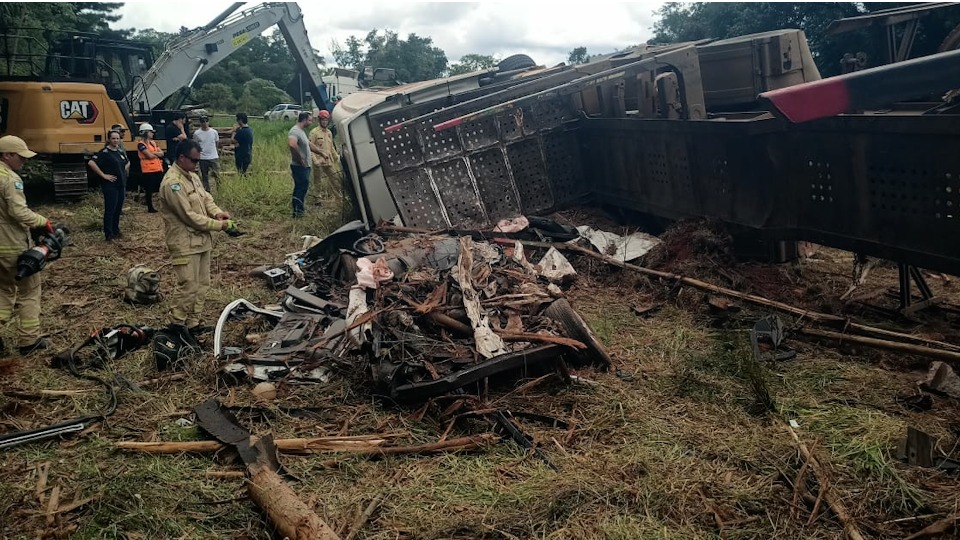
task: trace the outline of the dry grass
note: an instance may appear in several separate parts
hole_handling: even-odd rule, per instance
[[[538,412],[576,423],[572,432],[523,421],[558,471],[507,442],[475,454],[367,459],[354,456],[284,457],[284,463],[299,480],[292,487],[335,529],[345,534],[358,512],[381,493],[384,498],[358,538],[567,539],[838,538],[842,530],[828,511],[806,526],[810,505],[792,515],[793,480],[803,462],[776,419],[797,420],[800,434],[829,465],[834,488],[870,536],[895,538],[919,529],[926,522],[884,523],[921,514],[946,514],[957,505],[958,480],[936,471],[907,467],[892,456],[906,425],[917,426],[951,444],[959,424],[955,401],[936,398],[933,411],[912,413],[896,403],[896,394],[910,391],[917,374],[903,371],[915,362],[871,351],[840,352],[793,340],[800,354],[794,361],[743,368],[750,352],[746,332],[760,313],[745,311],[719,322],[707,314],[699,291],[677,290],[589,260],[575,260],[581,276],[568,295],[614,355],[618,364],[608,372],[581,371],[595,386],[546,381],[524,393],[494,387],[487,399],[506,409]],[[232,389],[219,385],[207,358],[190,367],[187,381],[119,391],[119,410],[105,425],[78,438],[26,446],[0,454],[0,530],[4,538],[33,538],[44,530],[76,538],[271,538],[271,527],[247,498],[240,480],[206,478],[205,471],[232,468],[211,456],[143,456],[116,452],[112,444],[119,440],[190,440],[200,438],[188,409],[212,396],[242,404],[252,403],[248,387]],[[110,246],[100,241],[98,198],[65,209],[43,208],[76,228],[75,245],[44,272],[44,325],[59,350],[77,342],[92,328],[124,322],[163,325],[164,305],[134,308],[119,301],[118,278],[137,262],[160,268],[166,259],[158,218],[130,202],[123,223],[126,239]],[[239,296],[262,304],[279,298],[247,274],[252,267],[277,260],[300,245],[300,235],[326,233],[336,220],[321,208],[296,223],[287,219],[288,173],[260,173],[253,188],[232,177],[218,194],[224,207],[235,210],[251,234],[240,239],[218,238],[207,319],[212,321],[225,303]],[[281,386],[278,406],[319,408],[314,417],[294,417],[276,409],[271,419],[240,415],[255,433],[273,432],[277,437],[402,432],[407,443],[433,442],[448,424],[438,413],[448,404],[439,399],[423,416],[374,401],[362,380],[340,377],[326,386]],[[98,387],[44,366],[43,358],[27,358],[2,377],[2,390],[91,389],[78,396],[29,399],[0,396],[3,430],[27,429],[100,409],[104,399]],[[751,264],[728,269],[742,274],[766,271],[763,287],[779,282],[783,296],[801,302],[805,288],[832,283],[826,263],[805,263],[798,271]],[[92,497],[91,503],[57,518],[48,529],[36,492],[39,465],[49,463],[46,497],[60,484],[62,503]],[[106,376],[138,381],[153,375],[147,352],[141,351],[108,366]],[[764,415],[755,410],[757,376],[763,381],[775,409]],[[635,317],[630,306],[666,303],[652,318]],[[239,204],[246,196],[272,185],[283,186],[260,197],[264,206]],[[475,421],[457,425],[451,434],[485,432],[491,426]],[[881,271],[871,282],[885,288],[896,282]],[[170,274],[162,271],[168,291]]]

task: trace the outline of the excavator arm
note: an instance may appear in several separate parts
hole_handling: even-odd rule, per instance
[[[328,97],[307,34],[299,6],[293,2],[263,3],[244,11],[233,13],[242,3],[235,3],[208,24],[171,43],[154,64],[144,75],[142,83],[135,83],[130,93],[130,102],[135,112],[147,112],[169,98],[164,108],[169,109],[177,108],[197,77],[276,24],[279,28],[301,72],[314,88],[311,94],[320,109],[327,108]]]

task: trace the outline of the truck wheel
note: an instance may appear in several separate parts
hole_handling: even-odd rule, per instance
[[[958,25],[950,32],[940,45],[937,52],[948,52],[960,48],[960,25]]]
[[[525,54],[515,54],[504,59],[497,65],[498,71],[509,71],[528,68],[537,66],[531,57]]]

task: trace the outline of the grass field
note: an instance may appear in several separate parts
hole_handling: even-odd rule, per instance
[[[494,388],[486,398],[490,406],[550,415],[575,423],[571,431],[528,423],[524,425],[558,470],[506,442],[476,453],[422,457],[400,456],[373,460],[349,455],[283,456],[297,494],[345,538],[368,503],[380,500],[354,537],[365,539],[544,539],[841,538],[843,528],[828,509],[810,517],[819,484],[793,488],[804,463],[783,424],[795,419],[800,435],[826,465],[830,488],[869,538],[900,538],[954,512],[960,507],[960,483],[955,475],[909,466],[895,459],[895,447],[909,424],[932,434],[949,453],[960,429],[957,400],[936,397],[932,410],[916,411],[903,406],[897,396],[914,393],[924,362],[915,358],[856,348],[830,349],[812,342],[790,340],[799,353],[795,361],[752,365],[746,330],[762,313],[745,308],[734,317],[712,318],[699,291],[673,288],[586,259],[574,259],[580,276],[567,294],[617,360],[610,372],[582,371],[578,374],[595,384],[571,384],[548,379],[527,389]],[[189,410],[212,396],[241,406],[254,403],[248,386],[229,388],[218,382],[210,356],[189,367],[187,380],[120,388],[117,414],[79,436],[0,452],[0,537],[12,539],[48,537],[91,539],[276,539],[266,518],[246,496],[242,479],[209,474],[240,469],[216,456],[145,456],[114,450],[116,440],[202,440]],[[43,326],[59,351],[80,342],[93,329],[120,323],[165,324],[165,304],[136,308],[120,302],[122,275],[137,263],[161,269],[163,291],[171,288],[160,218],[129,198],[121,225],[126,238],[107,245],[99,234],[102,201],[96,194],[77,204],[37,209],[72,226],[74,244],[44,271]],[[233,212],[249,235],[236,239],[218,236],[205,318],[211,324],[227,302],[240,297],[262,305],[281,299],[248,272],[298,249],[304,234],[324,235],[339,223],[339,207],[320,192],[301,221],[289,219],[292,186],[285,143],[286,124],[254,121],[256,141],[251,175],[238,177],[224,158],[225,179],[214,194],[220,206]],[[396,408],[372,398],[364,380],[341,376],[322,386],[282,386],[275,406],[320,408],[318,417],[304,418],[275,412],[269,421],[243,420],[254,432],[282,438],[342,434],[400,433],[403,444],[433,443],[448,426],[439,403],[423,411]],[[99,386],[48,367],[44,355],[6,361],[0,373],[0,432],[34,428],[99,410],[105,401]],[[849,254],[824,249],[816,260],[792,266],[735,265],[725,271],[754,276],[766,271],[766,284],[796,302],[808,296],[813,308],[845,291]],[[114,380],[144,381],[156,375],[145,349],[93,372]],[[894,271],[884,267],[870,277],[879,291],[896,283]],[[490,427],[477,423],[455,427],[450,436],[483,432]],[[638,318],[631,307],[664,303],[653,316]],[[953,298],[951,286],[934,283],[939,292]],[[590,215],[573,213],[559,219],[578,221]],[[9,342],[14,328],[8,324],[1,334]]]

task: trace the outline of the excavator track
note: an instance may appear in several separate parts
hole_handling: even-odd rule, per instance
[[[84,163],[52,163],[51,167],[55,199],[58,202],[70,201],[78,199],[87,193],[88,187],[87,169]]]

